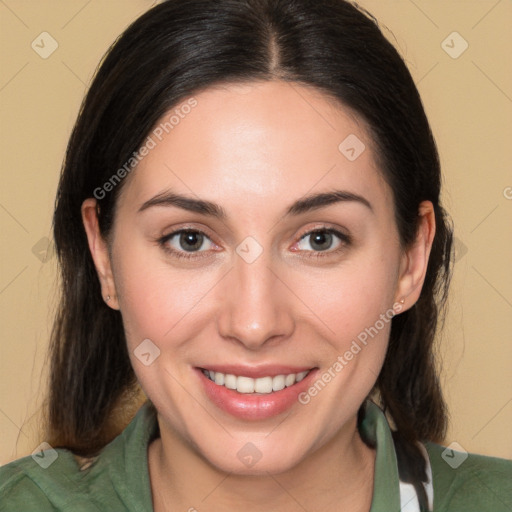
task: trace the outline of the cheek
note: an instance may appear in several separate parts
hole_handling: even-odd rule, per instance
[[[360,405],[373,389],[386,355],[393,313],[392,309],[393,299],[387,275],[374,267],[354,266],[348,271],[340,272],[321,283],[328,291],[321,292],[322,287],[309,288],[309,296],[314,307],[315,313],[320,320],[316,322],[316,331],[326,333],[316,352],[320,354],[322,364],[316,379],[306,391],[300,395],[299,400],[305,411],[309,411],[309,429],[318,433],[319,443],[331,438],[339,428],[355,416]]]
[[[368,254],[342,264],[336,269],[314,276],[297,272],[294,279],[298,296],[307,298],[307,303],[311,311],[325,326],[326,335],[333,340],[333,344],[341,351],[345,344],[376,324],[379,330],[386,334],[388,321],[383,325],[379,320],[384,314],[387,321],[391,317],[397,280],[398,263],[388,255]]]
[[[180,331],[196,313],[196,308],[200,308],[201,300],[214,285],[214,276],[212,272],[201,273],[172,267],[164,258],[157,254],[155,249],[148,250],[147,246],[139,249],[132,242],[130,252],[117,259],[115,278],[124,325],[129,346],[134,347],[144,339],[149,338],[159,344],[173,334]]]

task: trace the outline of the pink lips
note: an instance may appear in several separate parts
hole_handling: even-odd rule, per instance
[[[244,394],[216,384],[204,375],[201,368],[194,368],[208,398],[219,408],[231,415],[244,420],[262,420],[273,417],[286,411],[294,404],[298,402],[298,395],[311,385],[317,370],[310,367],[295,367],[274,365],[261,367],[247,367],[224,365],[208,366],[206,369],[226,374],[241,375],[253,378],[295,373],[311,370],[303,380],[281,390],[266,394]]]

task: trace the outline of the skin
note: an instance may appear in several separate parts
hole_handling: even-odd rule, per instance
[[[278,363],[327,369],[350,348],[352,340],[404,297],[403,311],[415,304],[421,291],[435,230],[434,214],[431,202],[421,202],[416,243],[405,249],[400,246],[391,191],[375,163],[374,147],[363,122],[347,108],[341,107],[315,89],[273,80],[243,86],[225,85],[204,90],[195,96],[198,105],[147,155],[127,179],[118,202],[110,249],[98,230],[95,199],[87,199],[82,206],[83,220],[104,296],[111,295],[109,306],[121,311],[133,366],[142,387],[157,408],[161,436],[148,448],[151,485],[155,510],[207,510],[290,511],[298,509],[368,511],[371,506],[375,452],[362,442],[356,427],[356,413],[375,383],[387,349],[390,323],[386,325],[308,405],[297,404],[281,415],[261,421],[240,420],[224,412],[208,401],[192,368],[208,362],[259,365]],[[165,190],[218,203],[227,212],[224,221],[173,206],[157,206],[138,212],[143,203]],[[198,258],[187,260],[170,256],[156,240],[183,227],[194,227],[207,235]],[[339,202],[295,216],[284,216],[288,206],[306,195],[343,189],[366,198],[372,209],[356,201]],[[352,240],[348,245],[335,236],[322,252],[306,234],[317,228],[333,228],[349,234]],[[355,161],[349,161],[337,147],[350,134],[355,134],[367,147]],[[149,366],[142,365],[133,351],[147,337],[159,348],[160,356]],[[236,253],[236,248],[248,235],[255,238],[263,252],[250,264]],[[241,463],[236,453],[249,441],[263,454],[260,460],[250,468]],[[179,245],[179,235],[166,244],[186,254],[189,246]]]

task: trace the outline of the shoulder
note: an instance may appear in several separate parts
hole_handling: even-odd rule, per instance
[[[54,509],[51,503],[35,482],[29,477],[30,469],[30,463],[29,458],[35,464],[30,456],[0,467],[0,495],[2,498],[2,503],[0,510],[4,511],[25,510],[34,510],[49,511]]]
[[[466,512],[488,510],[495,512],[507,512],[512,510],[512,461],[504,459],[474,454],[455,450],[433,443],[426,443],[432,470],[432,476],[434,492],[434,511]]]
[[[29,512],[66,511],[81,512],[111,510],[128,510],[137,512],[151,509],[151,498],[149,476],[147,466],[147,447],[150,440],[156,435],[158,427],[154,411],[146,404],[139,411],[123,432],[110,443],[94,459],[79,459],[70,451],[62,448],[54,449],[47,445],[45,449],[0,467],[0,512]]]
[[[35,455],[22,458],[0,467],[0,493],[2,500],[1,511],[10,512],[17,512],[21,510],[28,512],[36,511],[40,512],[69,510],[80,511],[98,510],[99,503],[91,502],[90,483],[85,471],[82,471],[76,459],[70,451],[62,449],[55,450],[50,448]]]

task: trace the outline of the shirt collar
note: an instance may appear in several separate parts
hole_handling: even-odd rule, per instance
[[[359,425],[362,436],[376,446],[376,456],[374,478],[374,485],[372,503],[370,512],[381,512],[400,511],[399,478],[397,460],[390,428],[384,413],[376,404],[368,399],[364,405],[364,411],[362,420]]]
[[[139,410],[131,422],[120,435],[110,444],[106,447],[105,451],[111,451],[106,458],[115,462],[109,466],[109,472],[112,483],[118,495],[125,505],[128,511],[146,512],[152,509],[152,498],[148,462],[148,446],[158,433],[158,424],[155,410],[150,402],[146,402]]]

